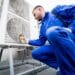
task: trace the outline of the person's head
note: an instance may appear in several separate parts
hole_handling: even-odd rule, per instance
[[[38,5],[35,7],[34,8],[32,12],[33,15],[36,20],[38,21],[42,20],[42,19],[44,16],[45,12],[44,8],[40,5]]]

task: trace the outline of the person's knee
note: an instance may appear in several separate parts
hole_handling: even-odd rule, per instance
[[[46,32],[46,36],[49,41],[57,41],[55,40],[59,41],[59,37],[64,38],[69,38],[69,36],[71,32],[68,28],[58,27],[57,26],[49,28]]]
[[[39,53],[35,50],[33,50],[32,53],[32,57],[37,60],[39,60]]]
[[[46,32],[46,36],[49,40],[53,40],[52,39],[54,40],[56,37],[58,33],[57,29],[59,28],[56,26],[54,27],[49,28]]]

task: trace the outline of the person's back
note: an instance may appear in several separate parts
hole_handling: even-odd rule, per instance
[[[72,29],[74,33],[75,31],[75,5],[60,5],[56,6],[55,8],[52,8],[54,9],[50,12],[57,17],[64,25],[65,27],[69,27],[74,28]]]

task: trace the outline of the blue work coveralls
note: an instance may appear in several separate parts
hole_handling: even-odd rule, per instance
[[[74,21],[67,27],[65,27],[65,26],[59,19],[55,17],[52,13],[46,12],[45,15],[46,16],[42,19],[41,24],[39,39],[35,40],[30,40],[29,43],[31,45],[40,46],[40,47],[32,51],[32,54],[33,58],[42,62],[53,68],[57,69],[59,66],[60,72],[60,74],[58,75],[75,75],[75,38],[74,34],[75,28],[74,30],[75,26],[74,28],[75,21]],[[47,41],[49,42],[49,45],[45,45],[46,40]]]

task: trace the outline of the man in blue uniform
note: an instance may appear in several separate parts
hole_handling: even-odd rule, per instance
[[[30,40],[29,43],[31,45],[40,46],[40,47],[32,51],[32,54],[33,58],[42,62],[53,68],[57,69],[59,66],[60,71],[59,75],[75,75],[75,49],[74,34],[74,27],[73,29],[75,22],[74,20],[70,25],[66,27],[56,16],[49,12],[45,12],[44,8],[41,6],[39,5],[37,6],[33,9],[33,12],[32,12],[34,16],[37,21],[40,21],[41,24],[40,31],[39,39],[35,40]],[[49,43],[49,45],[46,45],[45,42],[48,41]]]

